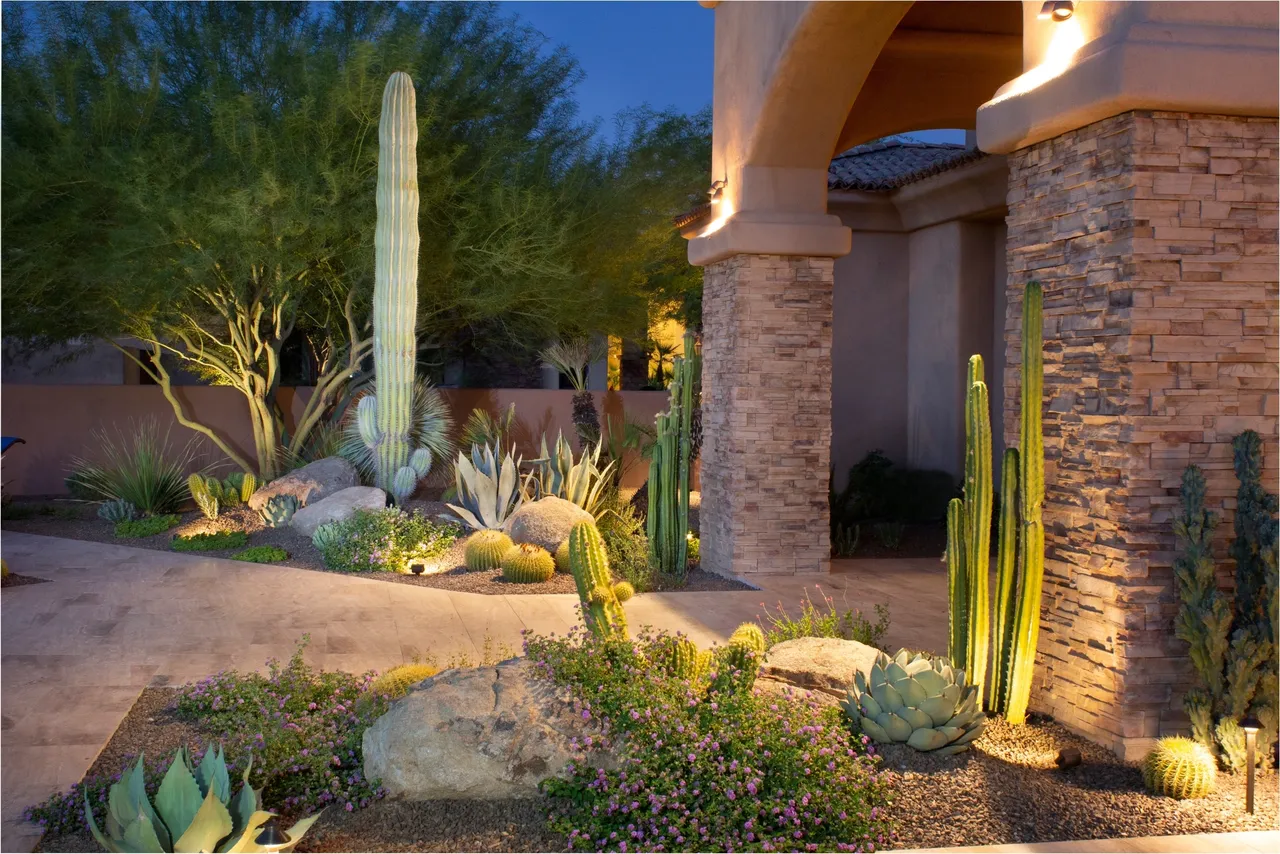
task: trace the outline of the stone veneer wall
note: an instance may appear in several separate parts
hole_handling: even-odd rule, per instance
[[[1018,337],[1023,285],[1038,278],[1045,286],[1045,417],[1047,554],[1042,629],[1032,706],[1129,757],[1141,755],[1158,735],[1187,728],[1180,696],[1195,681],[1184,643],[1173,637],[1172,622],[1178,606],[1171,568],[1175,545],[1171,527],[1181,473],[1190,462],[1205,468],[1211,503],[1226,517],[1219,529],[1222,586],[1230,585],[1227,546],[1236,485],[1231,466],[1231,438],[1247,428],[1255,429],[1265,438],[1267,483],[1277,480],[1277,120],[1132,111],[1077,130],[1010,155],[1008,238],[1009,264],[1005,425],[1007,441],[1016,443],[1020,355]]]
[[[723,574],[826,572],[830,561],[828,487],[831,435],[831,362],[833,259],[739,254],[707,266],[704,271],[703,324],[703,398],[704,440],[701,459],[701,559],[703,568]]]

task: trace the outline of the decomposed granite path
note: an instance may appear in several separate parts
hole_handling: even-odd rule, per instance
[[[304,633],[311,638],[305,657],[314,666],[360,673],[428,656],[442,663],[459,654],[478,662],[487,648],[495,657],[506,648],[520,651],[522,631],[563,633],[577,622],[575,595],[484,595],[454,592],[335,574],[7,532],[2,536],[3,555],[13,572],[47,579],[49,583],[9,587],[0,597],[0,819],[0,851],[30,851],[38,830],[19,821],[21,809],[80,779],[145,686],[182,684],[226,669],[261,670],[268,658],[287,659]],[[781,601],[791,610],[816,582],[841,608],[858,607],[871,616],[874,604],[888,604],[892,620],[887,646],[940,649],[946,642],[946,578],[937,560],[865,560],[836,562],[836,572],[821,576],[767,576],[751,579],[759,591],[643,594],[626,605],[630,623],[684,632],[701,645],[724,640],[737,625]]]

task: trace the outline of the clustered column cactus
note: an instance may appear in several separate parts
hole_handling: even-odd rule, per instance
[[[376,485],[392,494],[399,505],[404,503],[430,468],[433,458],[428,448],[413,449],[411,439],[416,361],[416,326],[419,235],[417,222],[419,205],[416,154],[417,135],[415,90],[411,78],[403,72],[392,73],[384,89],[379,129],[380,142],[377,187],[377,224],[375,234],[375,284],[373,301],[374,353],[376,393],[364,397],[357,406],[357,423],[364,442],[375,454]]]
[[[651,563],[662,573],[682,578],[686,572],[688,556],[690,472],[693,455],[692,424],[696,389],[701,371],[701,354],[692,332],[684,336],[684,356],[675,360],[669,392],[670,408],[656,418],[656,438],[652,453],[648,483],[649,503],[646,521]]]
[[[998,549],[994,663],[990,692],[985,691],[992,630],[988,588],[992,499],[992,444],[988,393],[981,356],[974,355],[969,362],[965,414],[966,430],[965,499],[953,499],[948,508],[948,531],[949,655],[957,668],[967,669],[980,705],[1004,714],[1009,723],[1025,722],[1038,635],[1043,578],[1044,539],[1042,516],[1044,467],[1041,410],[1043,386],[1042,287],[1034,280],[1026,286],[1023,306],[1021,408],[1021,450],[1006,449],[1002,467],[1002,497]]]

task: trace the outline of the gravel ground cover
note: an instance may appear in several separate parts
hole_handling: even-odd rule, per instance
[[[27,504],[33,508],[25,518],[7,518],[1,525],[6,530],[146,548],[171,552],[170,542],[174,536],[234,530],[246,531],[249,539],[246,547],[272,545],[285,549],[289,557],[278,565],[327,572],[320,553],[308,538],[298,535],[290,528],[267,528],[256,513],[244,506],[224,510],[216,520],[208,520],[196,509],[183,513],[181,523],[173,529],[152,537],[119,539],[114,536],[114,526],[97,518],[95,504],[62,499],[26,502],[15,501],[15,505]],[[370,572],[355,575],[388,582],[491,595],[577,593],[572,576],[558,573],[546,582],[538,584],[513,584],[504,580],[498,570],[479,573],[467,572],[464,565],[464,543],[460,540],[440,561],[443,571],[429,575],[416,576],[398,573]],[[746,584],[701,570],[689,572],[684,586],[664,589],[689,592],[753,589]],[[409,507],[433,518],[446,511],[445,503],[437,501],[412,501]],[[241,549],[183,552],[189,554],[228,558]]]

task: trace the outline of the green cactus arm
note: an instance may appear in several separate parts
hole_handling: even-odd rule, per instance
[[[1002,466],[1002,492],[997,563],[997,587],[995,625],[995,652],[989,697],[991,710],[1002,713],[1006,710],[1010,668],[1013,654],[1013,632],[1016,618],[1018,529],[1017,522],[1017,482],[1019,466],[1019,451],[1013,447],[1005,450]]]
[[[966,544],[966,555],[969,608],[966,660],[970,674],[970,683],[977,688],[977,704],[982,707],[990,646],[990,610],[989,591],[990,534],[992,507],[992,445],[988,389],[980,378],[970,388],[969,423],[970,444],[975,448],[972,484],[966,484],[966,518],[969,528]],[[978,376],[981,371],[980,356],[978,360]]]
[[[963,500],[955,498],[948,503],[947,524],[947,546],[946,559],[948,574],[949,628],[948,657],[960,667],[967,652],[968,601],[964,539],[965,525]]]

